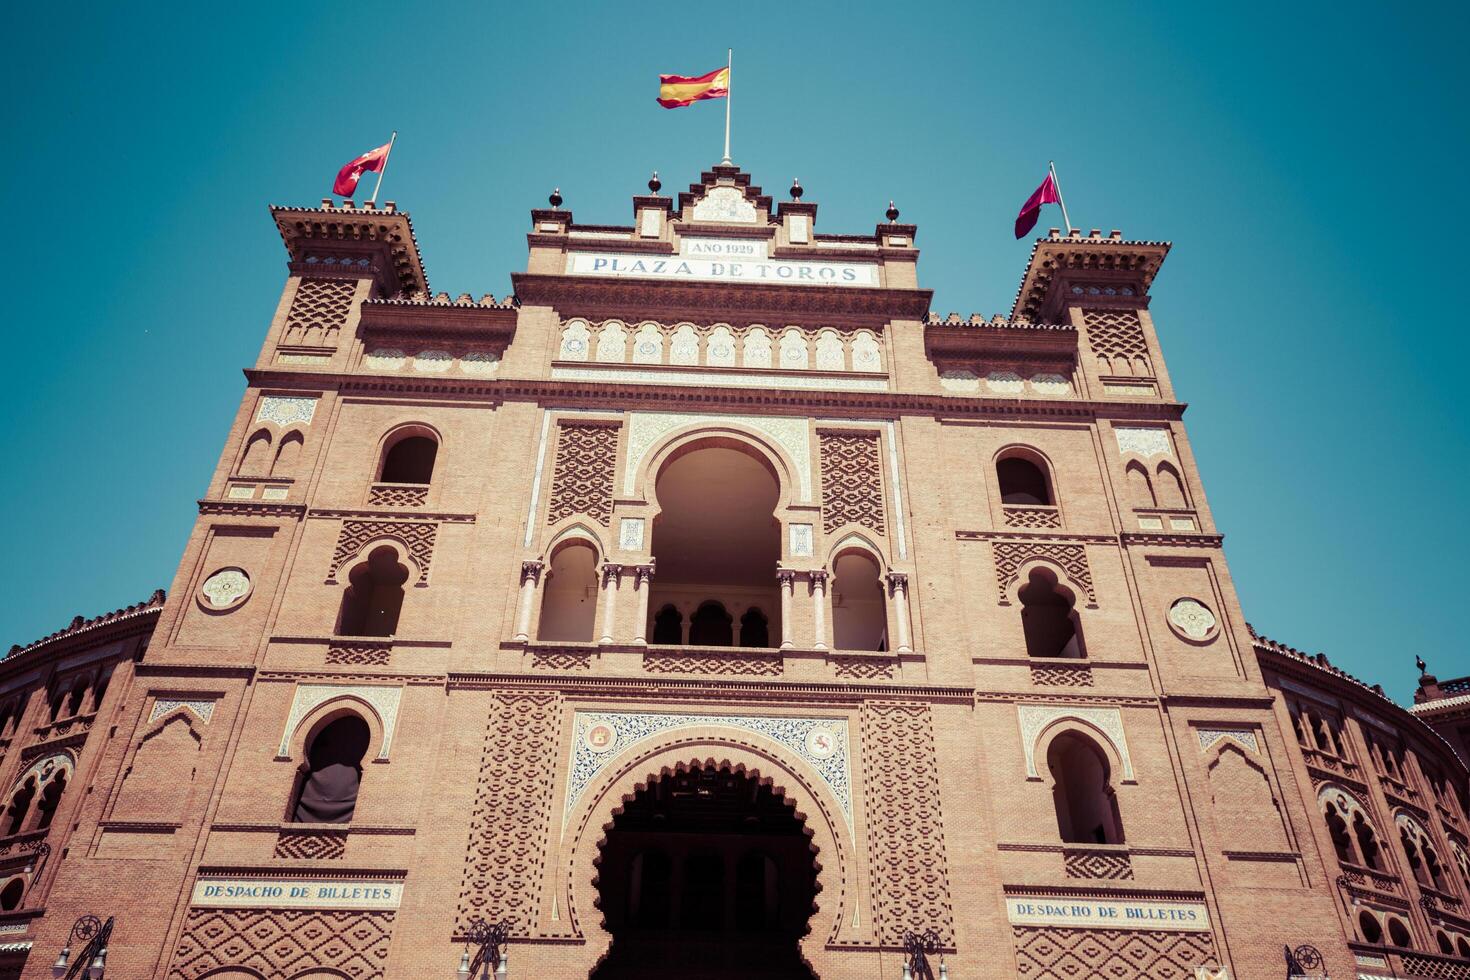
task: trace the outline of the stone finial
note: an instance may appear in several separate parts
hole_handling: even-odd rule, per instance
[[[1415,661],[1416,666],[1422,676],[1428,673],[1426,663],[1421,656],[1416,654]]]
[[[563,198],[558,187],[556,187],[548,198],[549,203],[553,209],[559,209],[563,202]]]
[[[884,213],[890,223],[896,223],[900,213],[893,200],[890,200],[887,211]]]
[[[657,195],[661,189],[662,184],[657,171],[655,169],[647,185],[652,195]]]
[[[799,178],[794,178],[790,190],[791,199],[798,202],[804,194],[804,189],[800,183]]]

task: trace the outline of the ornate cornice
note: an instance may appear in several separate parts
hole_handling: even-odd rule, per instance
[[[379,521],[399,521],[415,523],[433,522],[446,523],[476,523],[477,515],[473,513],[429,512],[410,510],[333,508],[325,507],[311,507],[306,512],[307,519],[367,519]]]
[[[1194,547],[1218,549],[1223,548],[1223,534],[1170,534],[1139,532],[1123,532],[1118,536],[1124,545],[1162,546]]]
[[[1059,543],[1111,545],[1116,546],[1119,542],[1117,537],[1109,535],[1069,534],[1046,530],[1035,532],[1028,532],[1012,530],[996,531],[974,530],[955,530],[955,537],[960,540],[987,540],[1020,541],[1035,543]]]
[[[325,207],[321,208],[296,208],[272,205],[270,210],[293,264],[306,262],[308,249],[314,245],[330,246],[344,243],[383,252],[392,266],[399,290],[409,296],[429,294],[429,286],[409,215],[391,206],[381,209]]]
[[[361,328],[366,335],[401,332],[419,333],[429,335],[481,339],[495,337],[508,342],[515,334],[518,304],[511,297],[498,301],[488,293],[477,303],[466,293],[451,302],[447,294],[441,294],[432,300],[414,299],[368,299],[361,306]]]
[[[882,685],[857,683],[818,683],[670,678],[666,676],[598,677],[560,675],[552,676],[483,672],[449,672],[446,684],[450,689],[482,689],[505,688],[554,689],[570,695],[611,698],[680,696],[735,701],[754,699],[854,704],[869,700],[916,700],[965,704],[973,701],[973,688],[957,686]]]
[[[8,670],[15,658],[29,655],[35,651],[64,643],[85,635],[89,641],[107,639],[119,633],[133,633],[151,629],[166,600],[166,593],[159,588],[145,601],[89,619],[77,615],[66,628],[22,646],[18,644],[12,646],[4,658],[4,666]]]
[[[1060,304],[1053,294],[1053,286],[1069,272],[1120,275],[1137,284],[1138,295],[1144,296],[1171,247],[1169,242],[1124,240],[1117,233],[1109,238],[1074,235],[1048,237],[1035,242],[1011,312],[1011,319],[1045,320]]]
[[[197,501],[199,514],[213,516],[286,517],[300,518],[306,515],[306,505],[275,502],[232,500],[217,500],[201,499]]]

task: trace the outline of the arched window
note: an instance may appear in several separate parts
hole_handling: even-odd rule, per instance
[[[1053,794],[1060,836],[1065,843],[1122,844],[1124,839],[1114,793],[1110,784],[1106,757],[1093,741],[1077,733],[1067,732],[1055,737],[1048,750],[1047,759],[1054,782]]]
[[[349,576],[349,585],[343,595],[338,618],[337,633],[344,636],[392,636],[396,631],[404,597],[403,586],[409,575],[408,569],[401,565],[394,548],[383,546],[373,550],[366,561],[354,568]]]
[[[721,603],[714,601],[707,601],[700,606],[691,618],[689,644],[703,646],[733,646],[733,635],[732,618]]]
[[[54,818],[56,809],[67,784],[67,769],[60,769],[46,785],[37,804],[38,817],[37,829],[44,829],[50,826]]]
[[[1038,567],[1031,572],[1027,584],[1019,592],[1023,628],[1028,656],[1054,658],[1081,658],[1085,656],[1079,619],[1074,610],[1074,600],[1069,591],[1060,586],[1055,575],[1048,570]]]
[[[67,717],[73,717],[79,714],[85,702],[87,687],[86,679],[79,679],[73,686],[67,701]]]
[[[410,435],[399,439],[391,444],[384,455],[379,481],[384,483],[429,484],[432,478],[438,446],[433,438],[423,435]]]
[[[304,440],[302,434],[298,431],[293,431],[282,439],[270,472],[271,477],[288,477],[293,475],[298,460],[302,449]]]
[[[1371,944],[1380,944],[1383,938],[1383,932],[1382,927],[1377,917],[1367,910],[1359,912],[1358,921],[1358,927],[1364,941]]]
[[[1470,959],[1470,940],[1463,936],[1456,937],[1456,949],[1459,956]]]
[[[1354,855],[1351,835],[1346,821],[1335,803],[1329,802],[1324,806],[1324,814],[1337,858],[1341,863],[1354,863]]]
[[[655,615],[652,642],[656,644],[678,645],[683,643],[682,625],[683,621],[682,615],[673,605],[666,605]]]
[[[833,603],[833,642],[836,649],[871,651],[884,651],[888,649],[886,600],[877,563],[864,551],[852,550],[840,554],[834,562]]]
[[[261,476],[266,474],[270,460],[271,436],[267,430],[261,429],[253,434],[247,443],[236,472],[241,475],[252,476]]]
[[[1362,862],[1367,867],[1374,870],[1382,870],[1379,845],[1376,833],[1365,817],[1361,810],[1354,812],[1353,819],[1353,828]]]
[[[308,741],[306,762],[300,767],[301,777],[296,801],[291,818],[292,822],[327,823],[349,823],[354,813],[362,776],[361,761],[367,750],[371,738],[369,725],[357,714],[346,714],[326,724]]]
[[[1455,952],[1454,945],[1447,933],[1442,930],[1436,930],[1435,937],[1441,953],[1448,956],[1453,956]],[[3,895],[0,895],[0,905],[3,905]]]
[[[29,812],[36,793],[36,782],[34,776],[30,776],[13,795],[7,810],[9,821],[6,835],[13,835],[21,832]]]
[[[1391,944],[1400,948],[1412,948],[1411,935],[1404,921],[1396,917],[1388,917],[1388,933]]]
[[[1156,482],[1160,507],[1174,509],[1184,509],[1188,507],[1187,500],[1179,474],[1169,464],[1161,464],[1158,469]]]
[[[751,606],[741,618],[740,646],[744,647],[761,648],[770,647],[768,618],[757,608]]]
[[[100,708],[110,683],[111,675],[111,670],[104,672],[100,677],[95,687],[92,700],[92,707],[94,711]]]
[[[538,636],[543,641],[592,642],[596,618],[598,589],[596,565],[597,553],[592,546],[581,541],[572,541],[557,549],[553,555],[544,590]]]
[[[1441,890],[1445,888],[1443,869],[1433,845],[1427,834],[1422,828],[1407,817],[1400,817],[1398,822],[1402,844],[1411,869],[1416,879],[1422,885]]]
[[[12,911],[19,907],[25,891],[25,882],[23,878],[17,877],[10,880],[0,891],[0,911]]]
[[[1144,467],[1136,460],[1130,462],[1126,468],[1127,481],[1131,498],[1136,506],[1150,508],[1157,506],[1157,500],[1154,493],[1151,481]]]
[[[1047,478],[1041,467],[1029,459],[1018,456],[1008,456],[998,461],[996,467],[1002,502],[1008,504],[1035,505],[1051,505],[1053,501]]]

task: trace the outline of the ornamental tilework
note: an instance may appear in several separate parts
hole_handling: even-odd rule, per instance
[[[792,523],[789,527],[789,549],[792,557],[811,557],[813,553],[813,525]]]
[[[159,698],[154,701],[148,720],[149,725],[178,708],[184,708],[192,712],[207,725],[211,721],[216,705],[216,701],[211,699],[191,700],[168,698]]]
[[[1122,762],[1122,778],[1131,782],[1135,777],[1120,711],[1116,708],[1088,707],[1072,705],[1017,705],[1018,718],[1028,778],[1040,778],[1035,756],[1036,743],[1043,731],[1055,722],[1063,720],[1076,720],[1093,729],[1109,741]]]
[[[1146,977],[1150,980],[1195,980],[1197,967],[1218,964],[1211,933],[1132,930],[1047,928],[1013,926],[1018,973],[1025,980],[1076,980],[1080,978],[1123,978]]]
[[[942,945],[951,946],[955,939],[933,734],[929,706],[915,703],[868,702],[862,707],[863,775],[868,834],[868,860],[872,892],[875,937],[884,946],[901,946],[905,932],[935,929]]]
[[[547,523],[552,524],[575,514],[587,515],[604,526],[609,526],[612,511],[613,477],[619,432],[617,426],[564,422],[560,426]]]
[[[302,396],[265,396],[260,399],[255,418],[255,422],[269,422],[282,427],[298,423],[305,425],[311,425],[319,398]]]
[[[621,751],[673,729],[714,726],[753,733],[775,742],[794,753],[815,770],[837,800],[850,830],[852,823],[848,738],[848,723],[845,719],[615,712],[579,712],[575,714],[565,810],[569,814],[598,773]],[[812,752],[813,735],[828,734],[830,751]],[[596,728],[603,735],[595,748],[589,734]]]
[[[1209,637],[1216,628],[1217,622],[1213,613],[1205,606],[1194,598],[1181,598],[1170,606],[1168,615],[1170,622],[1181,632],[1192,639],[1203,640]]]
[[[637,412],[630,414],[627,459],[624,474],[624,493],[634,494],[637,474],[643,460],[655,443],[681,427],[700,424],[712,427],[746,427],[768,437],[789,455],[797,472],[801,502],[809,502],[812,498],[812,481],[807,420],[800,418],[773,416],[755,416]]]
[[[643,548],[645,537],[645,521],[641,518],[622,518],[620,522],[619,543],[620,550],[629,551],[639,551]]]
[[[288,757],[292,736],[303,719],[318,707],[335,699],[353,699],[366,703],[375,713],[382,728],[382,743],[377,759],[384,760],[388,759],[403,690],[401,686],[334,684],[298,684],[278,749],[278,757]]]
[[[1257,737],[1254,731],[1239,729],[1201,729],[1196,730],[1201,751],[1206,751],[1222,740],[1231,740],[1255,754],[1259,754],[1259,747]]]
[[[222,967],[248,967],[266,977],[288,977],[314,969],[335,970],[354,980],[373,980],[384,977],[395,912],[255,909],[215,909],[191,908],[173,958],[170,980],[194,980]]]
[[[705,221],[750,224],[756,224],[758,220],[758,212],[755,204],[747,199],[742,191],[734,187],[726,186],[712,187],[693,207],[690,218],[694,221]]]
[[[1114,430],[1120,454],[1124,455],[1135,454],[1146,458],[1156,455],[1172,456],[1173,452],[1168,430],[1164,428],[1115,426]]]
[[[879,534],[885,534],[885,514],[878,433],[844,432],[827,432],[820,435],[823,498],[822,507],[824,530],[828,533],[845,524],[851,523],[867,527]]]

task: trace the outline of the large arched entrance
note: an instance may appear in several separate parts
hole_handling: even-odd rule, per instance
[[[607,958],[593,974],[594,980],[654,980],[677,977],[688,980],[760,977],[775,980],[813,980],[813,974],[802,962],[798,944],[814,908],[816,866],[807,833],[791,805],[758,780],[726,767],[709,766],[666,774],[638,790],[607,831],[598,862],[599,905],[613,939]]]
[[[769,647],[780,634],[777,565],[781,557],[780,524],[775,515],[781,488],[769,462],[750,447],[732,438],[702,440],[672,455],[657,475],[656,492],[660,510],[653,527],[652,552],[657,568],[650,593],[649,624],[654,643],[683,643],[704,646]]]

